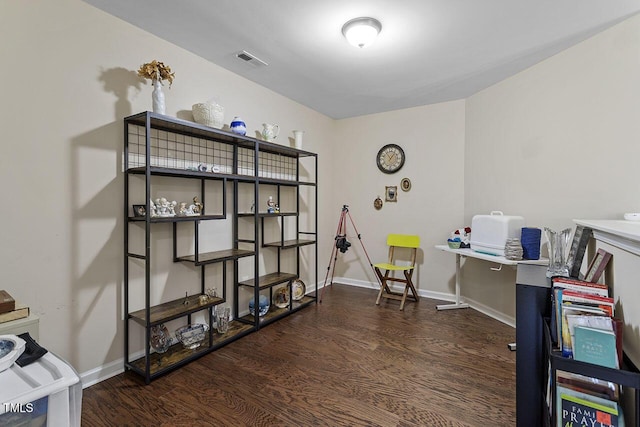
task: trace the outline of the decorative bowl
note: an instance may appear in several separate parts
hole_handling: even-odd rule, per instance
[[[269,300],[265,295],[260,295],[259,300],[259,309],[258,313],[260,317],[264,316],[268,311],[270,307]],[[254,298],[252,298],[249,302],[249,310],[251,315],[255,315],[255,310],[254,306],[255,306]]]
[[[175,331],[176,338],[182,343],[185,348],[189,349],[193,349],[197,348],[201,345],[205,338],[205,332],[209,329],[208,325],[202,324],[193,324],[189,325],[186,325],[180,328]]]
[[[1,372],[11,367],[24,351],[26,347],[26,342],[15,335],[0,335],[0,372]]]
[[[454,249],[459,249],[461,245],[461,242],[459,241],[447,241],[449,248]]]
[[[206,103],[197,103],[192,106],[192,111],[195,121],[200,124],[220,129],[224,126],[224,108],[218,104]]]

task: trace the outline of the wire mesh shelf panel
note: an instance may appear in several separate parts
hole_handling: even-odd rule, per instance
[[[227,173],[233,173],[233,145],[187,135],[179,134],[163,130],[151,129],[150,140],[150,166],[187,170],[198,170],[210,172]],[[128,156],[129,168],[146,167],[146,134],[145,127],[133,124],[128,124]]]
[[[250,176],[255,176],[255,152],[253,148],[237,147],[238,158],[237,171],[233,167],[233,144],[225,143],[169,131],[152,128],[149,140],[150,148],[150,166],[172,169],[202,171]],[[297,157],[275,153],[259,151],[259,166],[258,177],[292,181],[296,180]],[[146,167],[146,131],[144,126],[128,123],[128,168]]]
[[[296,179],[296,175],[297,159],[279,154],[276,154],[260,152],[260,163],[259,176],[261,177],[295,181]]]
[[[272,153],[259,151],[259,166],[258,177],[262,178],[266,178],[295,181],[296,179],[297,158],[276,153]],[[246,175],[255,176],[255,162],[254,151],[241,148],[239,150],[239,162],[238,173],[242,175]]]

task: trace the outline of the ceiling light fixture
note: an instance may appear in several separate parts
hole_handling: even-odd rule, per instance
[[[360,18],[355,18],[346,22],[342,28],[342,33],[350,44],[362,48],[368,46],[373,43],[373,42],[380,32],[382,27],[381,23],[376,19],[368,17],[358,17]]]

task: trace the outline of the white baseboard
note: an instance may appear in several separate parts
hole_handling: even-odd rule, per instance
[[[95,368],[80,374],[83,389],[86,388],[124,372],[124,358],[121,358],[106,364]]]

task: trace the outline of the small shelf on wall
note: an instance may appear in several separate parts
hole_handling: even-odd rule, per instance
[[[262,247],[277,247],[285,249],[286,248],[291,248],[315,244],[315,240],[301,239],[294,239],[290,240],[281,241],[264,243]]]
[[[263,316],[259,318],[259,324],[263,326],[276,321],[283,317],[288,315],[292,312],[299,310],[315,302],[316,298],[312,296],[305,296],[301,299],[293,302],[290,306],[279,308],[271,305],[268,312]],[[254,322],[254,315],[248,314],[238,319],[241,321],[250,324]]]
[[[275,217],[294,216],[298,216],[298,212],[283,212],[275,213],[259,212],[258,215],[260,217]],[[239,212],[238,217],[252,217],[256,215],[253,213],[240,213]]]
[[[258,277],[258,281],[257,283],[260,290],[266,289],[270,287],[297,279],[299,277],[295,274],[279,272],[275,272],[269,274]],[[244,286],[255,287],[257,282],[253,279],[249,279],[238,283],[239,285]]]
[[[205,339],[199,347],[195,349],[187,349],[180,343],[174,344],[164,353],[159,353],[155,352],[149,354],[150,363],[149,368],[149,373],[152,378],[159,376],[166,372],[175,369],[175,367],[189,362],[205,354],[234,340],[238,339],[254,330],[253,326],[248,324],[236,321],[229,322],[229,330],[224,334],[218,334],[215,330],[210,334],[208,330],[205,335]],[[131,361],[128,366],[140,374],[145,375],[145,356],[141,358]]]
[[[255,255],[255,251],[251,250],[231,249],[198,254],[197,261],[195,255],[180,256],[176,258],[177,261],[190,262],[196,265],[202,265],[225,261]]]
[[[187,315],[216,305],[224,302],[223,298],[211,298],[205,303],[200,302],[200,295],[192,295],[185,298],[178,299],[160,304],[149,308],[150,320],[149,326],[151,326]],[[146,309],[136,311],[132,312],[128,315],[135,321],[144,326],[146,325]]]
[[[184,216],[164,217],[154,217],[150,218],[149,222],[154,223],[166,223],[183,222],[207,220],[211,220],[226,219],[226,215],[222,214],[215,214],[211,215]],[[143,216],[138,217],[129,217],[129,221],[136,222],[145,222],[146,218]]]

